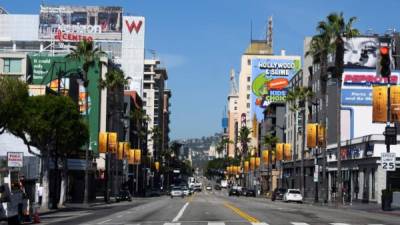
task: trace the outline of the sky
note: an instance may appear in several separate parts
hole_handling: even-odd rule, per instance
[[[252,28],[253,39],[264,39],[268,17],[273,15],[273,46],[275,54],[279,54],[281,49],[285,49],[287,55],[298,55],[303,56],[303,42],[305,37],[316,34],[315,28],[318,22],[322,20],[331,12],[343,12],[346,19],[355,15],[358,19],[354,26],[363,33],[370,32],[382,34],[389,29],[400,29],[400,0],[382,0],[378,1],[358,0],[225,0],[85,0],[0,0],[0,5],[13,14],[38,14],[40,3],[50,4],[122,6],[125,14],[145,16],[146,20],[145,47],[148,53],[154,50],[168,70],[168,77],[167,86],[172,90],[171,109],[171,139],[192,138],[206,136],[222,131],[221,121],[227,101],[227,95],[229,91],[229,77],[230,69],[234,68],[239,73],[241,56],[250,42],[251,24]]]

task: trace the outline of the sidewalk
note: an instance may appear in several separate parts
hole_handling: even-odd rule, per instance
[[[78,211],[80,210],[94,208],[101,206],[111,205],[112,204],[116,202],[112,201],[111,203],[106,203],[103,198],[97,198],[93,201],[88,203],[89,204],[79,203],[64,203],[66,204],[62,207],[55,209],[51,209],[45,210],[41,208],[39,208],[39,214],[42,215],[46,215],[59,212]]]

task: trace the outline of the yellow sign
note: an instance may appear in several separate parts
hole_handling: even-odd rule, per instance
[[[372,91],[373,97],[372,104],[373,102],[373,119],[372,119],[374,123],[386,123],[387,121],[387,87],[383,86],[374,86]]]
[[[318,146],[323,147],[325,144],[325,133],[326,131],[324,126],[322,125],[317,125],[317,129],[318,143],[317,142]]]
[[[155,168],[158,173],[160,166],[160,165],[158,161],[156,161],[155,164]]]
[[[244,172],[247,173],[248,173],[249,169],[249,161],[245,161],[244,164]]]
[[[250,170],[253,171],[255,170],[255,157],[250,157]]]
[[[269,162],[269,150],[263,150],[262,153],[262,157],[264,164],[268,164]]]
[[[255,157],[255,166],[257,169],[260,165],[260,157]]]
[[[390,89],[390,108],[391,118],[391,122],[400,122],[400,86],[391,86]]]
[[[141,150],[139,149],[135,149],[134,154],[134,163],[136,164],[140,164],[141,162]]]
[[[124,142],[118,142],[118,147],[117,156],[118,160],[122,160],[123,158],[124,146]]]
[[[118,152],[117,151],[118,146],[117,145],[117,133],[115,132],[110,132],[108,136],[108,151],[114,153]]]
[[[287,143],[285,143],[284,146],[284,159],[287,160],[291,160],[292,153],[291,144]]]
[[[128,152],[130,148],[130,146],[129,142],[124,142],[124,149],[123,156],[124,158],[128,157],[129,152],[128,154]]]
[[[135,152],[134,149],[130,149],[128,152],[128,163],[129,165],[133,165],[134,163],[134,156]]]
[[[106,153],[107,151],[107,139],[108,133],[106,132],[100,132],[99,135],[99,153]]]
[[[284,143],[277,143],[276,146],[276,159],[279,161],[283,160]]]
[[[316,144],[317,134],[317,124],[313,123],[309,124],[307,124],[307,147],[310,148],[315,148],[317,143]]]

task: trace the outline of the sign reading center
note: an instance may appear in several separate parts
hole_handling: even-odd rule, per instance
[[[383,152],[382,154],[381,152],[381,165],[383,169],[383,170],[390,171],[395,171],[396,169],[396,153],[387,153]]]

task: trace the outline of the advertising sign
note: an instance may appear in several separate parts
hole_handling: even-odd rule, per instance
[[[301,68],[301,62],[300,57],[293,57],[271,56],[271,58],[256,58],[251,60],[252,70],[252,100],[251,104],[252,110],[252,115],[256,114],[257,120],[261,120],[263,117],[263,111],[269,104],[277,102],[285,102],[288,90],[289,82],[297,72],[299,72]]]
[[[317,145],[317,124],[313,123],[311,124],[307,124],[307,147],[310,148],[315,148]]]
[[[383,170],[390,171],[395,171],[396,169],[396,153],[392,152],[393,153],[388,153],[385,152],[381,153],[381,165],[383,169]]]
[[[291,144],[287,143],[285,143],[284,146],[284,160],[291,160],[292,153]]]
[[[344,39],[344,45],[345,49],[344,58],[344,63],[345,67],[350,68],[370,68],[375,69],[376,65],[378,53],[379,42],[377,37],[356,37],[348,39]]]
[[[284,143],[277,143],[276,146],[276,159],[280,161],[281,160],[283,160],[284,148]]]
[[[391,86],[390,89],[390,108],[391,118],[391,122],[400,122],[400,86],[396,85],[397,86]]]
[[[86,117],[86,91],[89,91],[88,101],[90,148],[94,153],[98,154],[98,144],[100,124],[99,125],[100,109],[100,91],[98,87],[98,83],[100,78],[99,69],[99,63],[94,63],[94,66],[90,67],[88,72],[89,82],[88,90],[85,89],[82,84],[77,83],[75,78],[79,78],[81,69],[81,62],[68,58],[64,55],[53,56],[40,53],[37,53],[28,55],[29,63],[29,75],[31,78],[31,83],[37,85],[45,85],[57,91],[58,85],[61,92],[69,94],[79,105],[80,111],[83,116]],[[58,84],[58,76],[62,76],[60,84]],[[75,82],[70,82],[72,79],[64,77],[74,77]]]
[[[23,152],[7,152],[7,166],[11,168],[12,167],[19,167],[19,168],[23,167]]]

